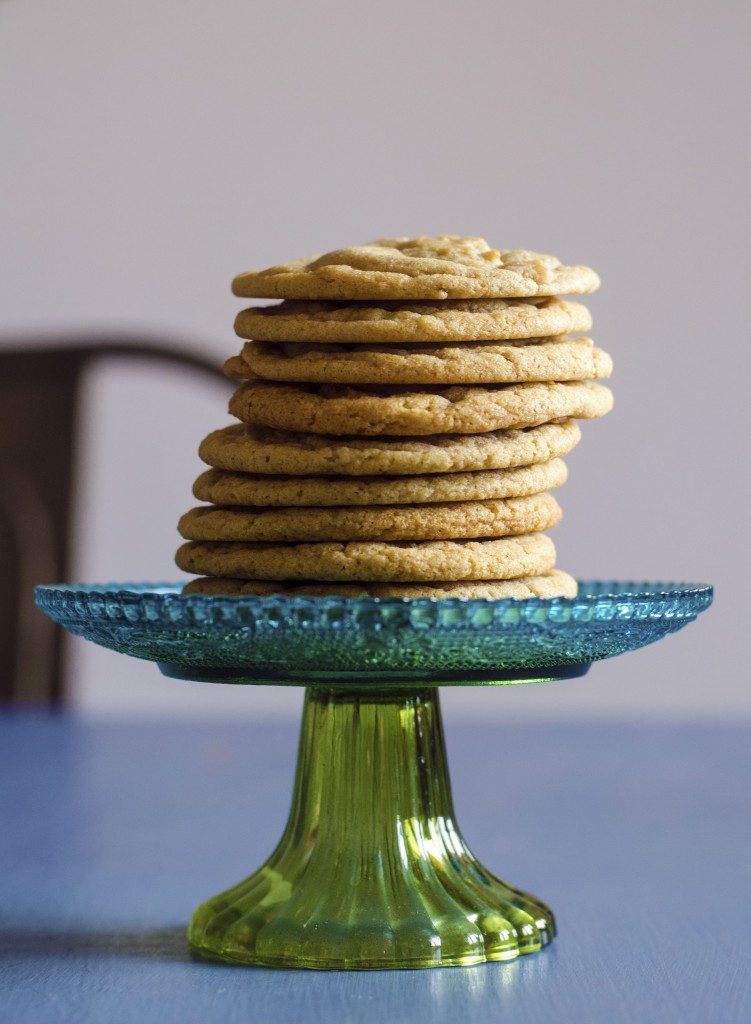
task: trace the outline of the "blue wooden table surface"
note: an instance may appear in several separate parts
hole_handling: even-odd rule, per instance
[[[160,1022],[244,1024],[271,1022],[520,1022],[749,1024],[751,1008],[751,736],[743,726],[533,725],[446,725],[458,818],[469,844],[492,870],[550,903],[559,919],[560,936],[549,949],[513,962],[472,967],[388,972],[319,972],[245,968],[194,962],[186,950],[184,927],[195,904],[250,873],[270,853],[284,825],[291,788],[297,729],[287,725],[88,723],[55,713],[0,715],[0,1020],[9,1024]]]

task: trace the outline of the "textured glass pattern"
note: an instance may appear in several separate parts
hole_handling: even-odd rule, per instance
[[[552,941],[555,931],[553,915],[544,903],[505,884],[481,865],[468,848],[457,827],[451,798],[437,689],[424,689],[405,694],[309,689],[306,696],[294,793],[287,828],[269,860],[247,879],[203,904],[194,913],[188,933],[191,948],[204,956],[248,964],[332,969],[417,968],[506,960],[535,951]]]
[[[523,681],[577,673],[576,667],[643,647],[685,626],[712,603],[712,588],[706,584],[582,582],[577,598],[505,600],[415,599],[183,596],[178,585],[135,584],[45,586],[36,588],[36,605],[71,632],[118,652],[158,662],[167,674],[184,678],[241,682],[309,683],[346,680],[348,685],[383,683],[464,684]]]

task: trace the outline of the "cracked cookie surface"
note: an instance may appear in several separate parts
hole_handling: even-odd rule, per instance
[[[240,312],[235,319],[235,331],[238,337],[266,341],[311,342],[351,344],[426,343],[445,341],[485,341],[552,336],[588,330],[592,327],[592,316],[583,304],[554,297],[519,299],[488,299],[409,302],[384,302],[378,305],[366,302],[312,302],[288,300],[274,306],[254,307]]]
[[[444,235],[436,237],[383,239],[369,244],[339,249],[329,253],[238,275],[233,282],[233,291],[237,296],[291,299],[440,299],[497,298],[566,295],[592,292],[600,285],[597,273],[585,266],[565,266],[554,256],[523,250],[500,250],[492,248],[481,238]]]
[[[209,469],[200,475],[193,485],[193,494],[199,500],[218,505],[267,507],[288,507],[411,504],[502,499],[539,493],[562,485],[568,476],[564,461],[557,458],[546,462],[507,469],[400,476],[349,477],[345,476],[276,476]]]
[[[554,527],[561,518],[561,507],[552,495],[544,492],[528,496],[497,500],[408,505],[269,508],[256,508],[204,506],[192,509],[181,517],[178,528],[184,539],[202,541],[274,542],[297,543],[327,541],[398,541],[479,538],[534,533]]]
[[[261,580],[388,582],[487,580],[509,579],[549,572],[555,566],[555,547],[547,535],[538,533],[497,539],[454,541],[390,542],[357,541],[341,543],[330,542],[290,544],[188,541],[178,549],[175,560],[179,568],[191,574]]]
[[[564,336],[498,343],[477,342],[400,348],[393,346],[358,346],[298,344],[254,341],[245,343],[240,358],[229,360],[226,370],[230,376],[286,382],[364,384],[421,384],[430,385],[541,382],[598,379],[608,378],[612,371],[612,358],[588,338]]]
[[[597,418],[612,409],[612,393],[604,386],[593,382],[527,383],[502,386],[454,386],[416,389],[408,386],[391,386],[381,394],[376,387],[351,387],[340,385],[298,385],[253,381],[242,385],[231,398],[228,411],[242,421],[278,429],[319,434],[376,436],[383,435],[475,434],[498,430],[526,428],[561,418]]]
[[[279,475],[381,476],[465,472],[501,469],[544,462],[568,453],[579,443],[581,436],[579,425],[571,419],[526,429],[494,431],[476,435],[427,436],[421,439],[336,437],[276,430],[240,423],[213,431],[199,445],[199,455],[204,462],[215,468],[236,472]]]

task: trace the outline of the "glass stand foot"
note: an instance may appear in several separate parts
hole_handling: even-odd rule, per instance
[[[553,914],[541,901],[505,884],[482,866],[468,849],[455,823],[437,689],[379,692],[317,688],[307,690],[291,813],[282,838],[267,863],[247,879],[197,908],[187,932],[192,950],[201,956],[244,964],[317,969],[393,969],[461,965],[511,959],[550,944],[555,933]]]

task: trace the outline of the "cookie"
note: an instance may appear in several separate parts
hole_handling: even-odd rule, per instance
[[[577,581],[564,571],[554,570],[544,575],[519,577],[511,580],[423,584],[375,583],[365,584],[329,583],[288,585],[278,582],[254,581],[215,577],[203,577],[192,580],[183,589],[183,594],[225,595],[236,596],[248,595],[265,596],[280,595],[292,597],[301,596],[324,596],[398,598],[526,599],[533,597],[551,598],[558,597],[575,597],[577,593]]]
[[[262,580],[390,582],[485,580],[509,579],[549,572],[555,565],[555,548],[548,535],[537,533],[499,539],[408,542],[371,542],[288,544],[249,544],[226,542],[187,542],[178,549],[175,560],[179,568],[191,574]]]
[[[250,368],[247,362],[243,359],[241,355],[234,355],[225,360],[223,367],[224,374],[229,377],[238,380],[256,380],[261,379]]]
[[[457,386],[417,389],[407,386],[393,386],[380,392],[377,387],[350,387],[339,385],[294,385],[258,381],[243,384],[230,399],[229,412],[244,422],[285,430],[338,435],[415,435],[469,433],[473,434],[532,426],[560,418],[596,418],[612,409],[612,394],[607,387],[592,382],[528,383],[500,386]]]
[[[485,501],[464,501],[423,505],[313,507],[257,509],[205,506],[192,509],[181,517],[177,529],[185,539],[198,541],[277,542],[299,543],[329,541],[409,541],[494,537],[538,532],[555,526],[561,518],[561,510],[554,496],[545,492],[524,497]]]
[[[481,342],[457,343],[401,348],[394,346],[372,346],[314,345],[303,343],[247,342],[242,349],[242,360],[249,371],[247,378],[291,382],[362,384],[419,384],[430,385],[541,382],[598,379],[610,377],[612,370],[612,359],[588,338],[563,336],[497,343]],[[241,377],[241,371],[233,362],[231,375]]]
[[[199,500],[218,505],[266,507],[289,507],[411,504],[502,499],[539,493],[562,485],[567,477],[567,467],[560,458],[537,464],[507,469],[411,476],[338,477],[334,476],[277,476],[237,473],[213,469],[206,470],[194,483],[193,494]]]
[[[280,475],[370,477],[457,473],[502,469],[539,463],[567,454],[577,445],[581,437],[580,427],[573,419],[520,430],[493,431],[479,435],[429,436],[421,440],[406,438],[380,438],[376,439],[340,438],[272,430],[258,426],[235,424],[212,432],[200,443],[199,454],[202,460],[214,468],[241,473]]]
[[[376,305],[361,303],[287,301],[274,306],[250,308],[239,313],[235,321],[235,331],[238,337],[263,341],[310,342],[349,344],[425,343],[447,341],[487,341],[552,336],[588,330],[592,327],[592,316],[583,304],[553,297],[522,299],[485,299],[402,303],[386,302]]]
[[[499,250],[491,248],[483,239],[445,235],[436,237],[382,239],[370,244],[336,250],[321,256],[307,258],[259,271],[244,272],[235,278],[232,287],[237,296],[309,300],[328,299],[362,300],[371,299],[455,299],[545,296],[588,293],[600,286],[597,274],[586,266],[563,266],[556,257],[523,250]]]

